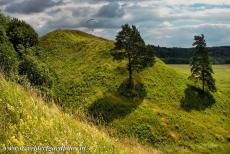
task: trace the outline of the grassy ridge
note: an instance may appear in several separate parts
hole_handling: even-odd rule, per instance
[[[186,75],[167,66],[161,61],[157,59],[153,67],[135,75],[135,79],[137,83],[144,84],[143,92],[144,96],[141,100],[130,100],[119,95],[119,91],[127,77],[126,64],[123,60],[119,63],[113,61],[109,51],[114,47],[113,42],[77,31],[65,30],[51,32],[40,39],[40,46],[46,50],[46,53],[40,53],[39,57],[55,71],[58,77],[58,80],[53,89],[55,96],[61,100],[62,104],[66,111],[74,112],[78,110],[88,116],[96,119],[96,123],[100,122],[112,135],[119,136],[125,136],[138,138],[140,142],[149,144],[166,152],[227,152],[229,145],[227,139],[230,134],[229,129],[229,107],[229,94],[219,91],[213,96],[211,93],[204,98],[199,98],[199,90],[192,86]]]
[[[44,102],[42,98],[38,97],[34,91],[29,90],[25,90],[16,84],[15,83],[7,82],[0,74],[0,121],[1,119],[0,128],[0,141],[1,151],[3,147],[16,146],[70,146],[74,147],[87,146],[87,153],[132,153],[149,152],[137,144],[133,143],[132,144],[135,148],[131,148],[131,145],[128,145],[124,146],[119,143],[113,139],[109,138],[105,133],[99,131],[94,127],[83,123],[78,121],[68,114],[62,112],[53,104]],[[74,151],[74,153],[82,153],[82,151]],[[150,152],[153,149],[149,149]],[[32,153],[29,150],[28,153]]]

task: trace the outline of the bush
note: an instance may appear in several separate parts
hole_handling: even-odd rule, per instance
[[[158,140],[156,136],[154,136],[152,130],[151,132],[151,127],[149,125],[145,124],[141,124],[135,128],[135,130],[136,128],[135,133],[140,140],[140,141],[144,141],[150,143],[155,144],[157,141]]]
[[[4,15],[1,11],[0,9],[0,24],[5,30],[7,27],[7,26],[9,18]],[[0,34],[0,36],[1,36],[1,35]]]
[[[42,86],[46,87],[51,88],[53,84],[53,78],[51,75],[50,71],[45,64],[37,60],[33,57],[27,55],[23,55],[23,59],[19,66],[19,74],[22,75],[26,75],[31,84],[31,85],[36,86]]]
[[[17,54],[14,49],[12,45],[7,39],[4,29],[1,26],[0,29],[0,68],[7,77],[11,77],[17,74],[17,70],[18,64]]]
[[[37,44],[38,40],[38,34],[36,32],[30,25],[23,21],[19,20],[15,18],[11,19],[8,25],[7,31],[7,35],[14,46],[15,50],[19,44],[21,44],[26,48],[31,47]]]
[[[133,87],[131,88],[129,87],[129,83],[127,78],[126,80],[124,80],[120,86],[119,85],[118,92],[120,95],[132,100],[135,102],[137,102],[141,103],[146,95],[147,95],[147,93],[145,89],[144,84],[137,80],[133,80],[132,83]]]

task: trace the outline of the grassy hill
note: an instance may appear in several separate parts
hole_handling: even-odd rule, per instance
[[[163,152],[196,153],[206,152],[221,153],[228,153],[230,148],[229,142],[230,114],[230,101],[229,94],[224,93],[220,90],[213,94],[208,93],[204,98],[199,96],[200,90],[192,85],[185,74],[181,73],[164,64],[161,60],[157,59],[153,67],[147,69],[140,73],[135,74],[135,85],[140,88],[141,95],[132,99],[121,96],[120,93],[127,78],[126,61],[117,62],[113,61],[109,51],[114,47],[113,42],[78,31],[68,30],[58,30],[41,37],[39,46],[43,48],[46,52],[39,53],[38,57],[50,67],[57,75],[57,79],[52,90],[55,98],[59,100],[59,105],[63,107],[64,111],[68,113],[72,113],[87,119],[100,128],[109,132],[111,136],[122,138],[126,137],[137,138],[139,142],[145,144],[158,148]]]
[[[64,113],[55,105],[53,103],[45,102],[38,96],[34,90],[30,89],[25,89],[18,85],[12,82],[7,82],[0,74],[0,121],[1,119],[0,128],[0,139],[1,153],[10,153],[4,150],[4,147],[20,147],[24,146],[29,147],[36,146],[47,147],[45,146],[53,147],[70,146],[68,147],[86,148],[86,150],[72,151],[72,153],[109,153],[144,153],[157,152],[156,150],[143,148],[142,146],[134,142],[126,142],[126,144],[119,143],[116,139],[110,138],[107,134],[84,122],[81,122],[69,114]],[[31,151],[27,151],[27,153],[31,153]]]

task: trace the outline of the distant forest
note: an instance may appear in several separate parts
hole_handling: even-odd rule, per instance
[[[177,48],[175,47],[171,48],[155,46],[154,49],[155,52],[158,57],[162,59],[165,63],[170,64],[188,64],[190,63],[194,48]],[[210,47],[208,48],[209,50],[211,60],[213,64],[230,64],[230,46],[224,46],[220,47]]]

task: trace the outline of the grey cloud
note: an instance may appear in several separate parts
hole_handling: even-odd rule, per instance
[[[147,43],[159,44],[161,46],[173,46],[190,47],[193,41],[193,35],[204,33],[207,41],[208,45],[229,45],[229,39],[230,29],[225,26],[214,26],[218,24],[230,25],[229,18],[229,6],[220,4],[211,5],[201,4],[188,4],[184,3],[172,5],[164,2],[169,2],[166,0],[158,0],[157,2],[154,0],[116,0],[62,0],[58,2],[54,0],[0,0],[0,4],[5,5],[1,8],[6,8],[7,11],[15,13],[16,14],[7,13],[25,20],[33,24],[40,34],[44,34],[50,31],[61,28],[74,29],[80,29],[91,33],[93,28],[95,33],[96,34],[113,40],[121,25],[127,23],[136,25]],[[35,12],[43,12],[38,14],[31,14]],[[87,22],[88,20],[93,18],[93,21]],[[208,25],[204,25],[205,22]],[[19,13],[24,13],[23,15]]]
[[[81,22],[80,26],[81,25],[82,27],[95,28],[101,28],[108,29],[115,28],[113,29],[119,28],[122,23],[122,21],[118,19],[114,19],[100,18],[101,19],[96,19],[91,22],[92,23],[83,22],[85,21]]]
[[[72,10],[72,14],[73,16],[78,18],[79,17],[88,17],[93,14],[95,13],[95,12],[94,8],[88,7],[78,7]]]
[[[56,8],[58,9],[51,10],[47,12],[49,15],[54,15],[62,11],[62,9],[60,8]]]
[[[18,2],[12,3],[8,6],[6,7],[6,11],[10,13],[25,13],[23,14],[30,13],[36,13],[41,12],[48,8],[59,5],[63,4],[65,3],[61,0],[57,1],[51,0],[23,0],[22,2]]]
[[[118,29],[120,26],[122,21],[109,19],[105,18],[97,19],[95,19],[89,22],[87,21],[91,18],[81,18],[78,20],[77,21],[74,17],[70,17],[64,16],[66,17],[62,17],[56,20],[50,21],[46,24],[48,29],[68,28],[79,28],[84,27],[90,29],[102,28],[105,29]]]
[[[110,3],[105,5],[101,7],[97,14],[96,13],[96,17],[105,17],[109,18],[118,17],[122,17],[125,13],[124,9],[123,7],[119,5],[120,4],[116,2],[112,2]]]
[[[16,0],[0,0],[0,5],[4,5],[14,2]]]
[[[230,25],[220,24],[202,24],[200,25],[189,26],[185,26],[166,28],[159,28],[147,29],[143,29],[144,35],[143,35],[146,40],[149,40],[146,42],[151,43],[157,45],[171,47],[191,47],[193,42],[193,36],[196,35],[204,34],[208,46],[218,46],[227,45],[229,44],[225,38],[229,37],[230,31]]]

